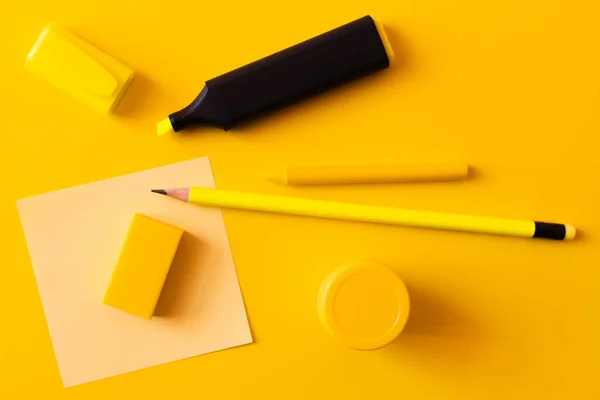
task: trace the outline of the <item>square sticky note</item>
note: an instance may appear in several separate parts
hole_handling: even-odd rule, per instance
[[[55,353],[64,386],[71,386],[168,362],[248,343],[252,340],[242,297],[220,209],[194,206],[151,193],[149,189],[157,187],[177,187],[191,185],[215,187],[209,162],[206,157],[23,199],[17,204]],[[152,319],[137,318],[101,303],[129,229],[132,217],[136,212],[184,230],[183,235]]]

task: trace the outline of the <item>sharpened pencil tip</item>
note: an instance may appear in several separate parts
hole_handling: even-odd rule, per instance
[[[167,192],[165,190],[161,189],[155,189],[151,190],[151,192],[164,195],[167,195]]]

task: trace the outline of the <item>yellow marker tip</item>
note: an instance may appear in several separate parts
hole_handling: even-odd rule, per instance
[[[565,240],[570,240],[575,238],[576,234],[576,229],[574,226],[570,225],[565,225],[566,232],[565,233]]]
[[[157,126],[157,130],[158,136],[160,136],[165,135],[165,134],[174,132],[174,131],[169,118],[166,118],[158,123]]]

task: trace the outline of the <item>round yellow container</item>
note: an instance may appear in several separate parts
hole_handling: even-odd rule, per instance
[[[375,262],[366,261],[339,266],[323,281],[318,297],[318,311],[321,322],[325,328],[333,337],[349,347],[359,350],[373,350],[383,347],[395,339],[402,331],[408,318],[410,306],[409,294],[404,283],[390,268]]]

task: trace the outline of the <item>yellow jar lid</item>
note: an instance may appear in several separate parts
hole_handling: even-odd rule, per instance
[[[324,327],[332,336],[347,346],[359,350],[373,350],[384,346],[394,340],[402,331],[408,318],[410,305],[409,294],[403,281],[389,268],[378,263],[366,261],[357,263],[343,265],[335,269],[323,282],[318,297],[318,313]]]

